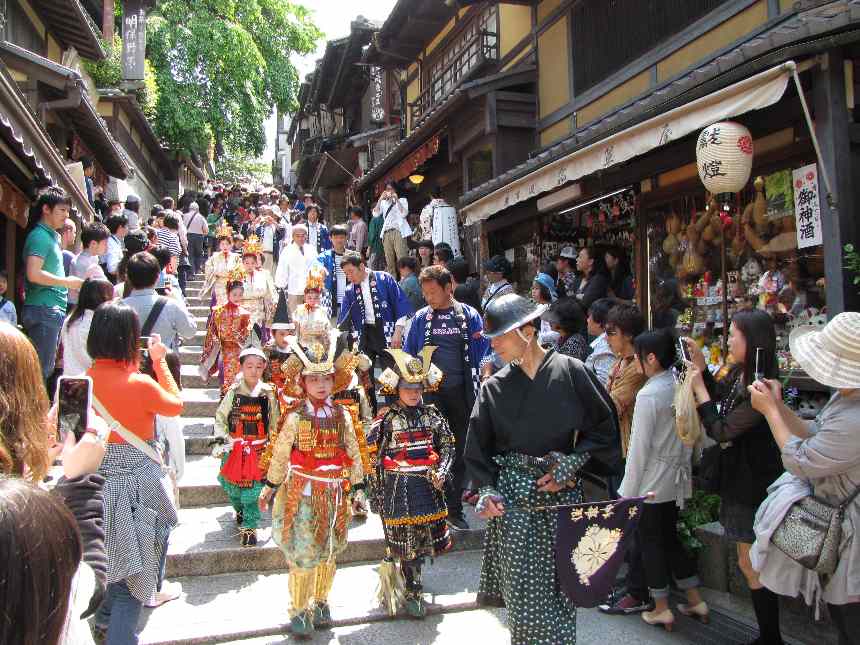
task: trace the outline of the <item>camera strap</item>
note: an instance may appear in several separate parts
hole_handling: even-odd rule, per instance
[[[147,317],[141,330],[141,336],[150,336],[152,330],[157,322],[157,321],[167,302],[167,298],[161,295],[156,301]]]

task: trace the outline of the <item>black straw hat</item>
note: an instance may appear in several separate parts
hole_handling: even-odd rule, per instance
[[[492,300],[484,312],[483,321],[484,326],[483,335],[488,338],[496,337],[518,328],[539,317],[545,312],[548,306],[544,304],[540,305],[531,300],[515,294],[507,294]]]

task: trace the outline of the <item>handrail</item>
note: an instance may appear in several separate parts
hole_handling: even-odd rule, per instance
[[[431,79],[428,85],[418,96],[415,101],[409,103],[411,123],[413,128],[423,118],[432,107],[446,99],[463,81],[471,71],[488,61],[499,61],[499,39],[497,33],[482,30],[475,33],[465,44],[460,52],[441,72]]]

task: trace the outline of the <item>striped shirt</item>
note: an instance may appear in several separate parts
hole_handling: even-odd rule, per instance
[[[158,243],[167,247],[170,251],[172,255],[178,258],[182,255],[182,249],[178,235],[176,232],[166,228],[161,228],[156,230]]]

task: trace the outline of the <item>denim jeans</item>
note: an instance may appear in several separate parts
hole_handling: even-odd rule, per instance
[[[96,613],[95,622],[98,627],[106,630],[106,645],[138,645],[137,625],[143,608],[143,603],[132,595],[124,581],[109,584],[102,604]]]
[[[43,378],[47,380],[54,370],[59,338],[65,315],[64,310],[59,307],[51,307],[35,305],[24,305],[22,311],[22,325],[34,346],[40,361]]]

